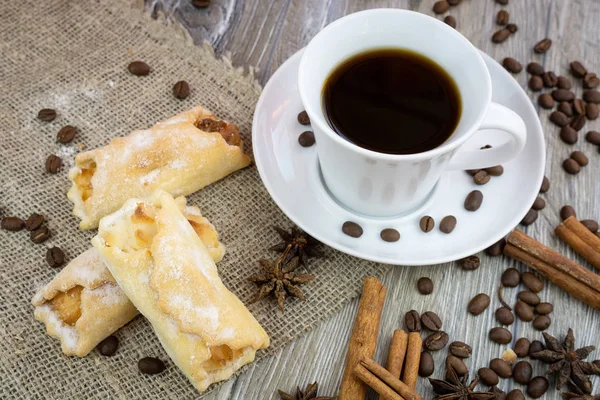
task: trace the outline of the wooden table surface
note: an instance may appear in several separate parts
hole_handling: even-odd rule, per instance
[[[146,7],[154,12],[160,10],[185,26],[198,44],[207,39],[219,55],[229,53],[234,65],[259,67],[257,77],[263,85],[285,60],[308,43],[313,36],[327,24],[345,15],[364,9],[385,7],[409,9],[432,15],[433,0],[213,0],[209,9],[199,10],[192,7],[189,0],[146,0]],[[568,64],[574,60],[582,60],[590,71],[600,72],[600,0],[511,0],[508,6],[502,7],[493,0],[464,0],[449,12],[458,22],[457,29],[475,45],[499,61],[508,56],[514,57],[524,65],[535,60],[548,69],[571,78],[577,93],[581,95],[581,84],[568,74]],[[494,311],[500,305],[495,294],[501,272],[511,265],[525,272],[526,267],[503,257],[492,258],[482,254],[482,266],[475,272],[465,272],[450,264],[427,267],[397,267],[384,280],[388,289],[376,359],[384,363],[392,331],[403,326],[403,314],[412,309],[422,312],[429,310],[437,312],[444,319],[444,328],[452,340],[461,340],[473,345],[473,356],[467,361],[472,374],[502,353],[506,346],[494,344],[487,337],[489,329],[495,326]],[[351,302],[339,313],[274,356],[254,365],[237,379],[229,380],[205,399],[277,399],[277,388],[291,392],[296,386],[319,381],[322,395],[336,394],[340,382],[351,328],[358,304],[356,300]],[[557,128],[548,121],[549,111],[540,110],[547,143],[546,173],[552,182],[550,191],[544,195],[547,205],[536,222],[526,230],[529,234],[582,264],[591,267],[554,236],[553,229],[559,222],[558,211],[563,204],[573,204],[580,218],[600,219],[600,155],[597,148],[583,140],[583,134],[591,129],[600,130],[599,121],[589,122],[580,133],[581,138],[575,146],[569,146],[560,141]],[[570,297],[554,285],[548,284],[541,294],[542,299],[554,303],[553,322],[548,332],[562,339],[568,328],[574,328],[577,346],[600,345],[600,312]],[[489,38],[499,28],[495,23],[496,13],[503,8],[509,12],[511,21],[518,25],[519,31],[502,44],[493,44]],[[577,176],[567,175],[560,166],[573,150],[582,150],[590,157],[590,164]],[[465,311],[469,299],[479,292],[489,293],[493,303],[484,314],[474,318]],[[517,322],[510,327],[515,340],[523,336],[533,339],[542,339],[529,323]],[[428,296],[419,295],[415,287],[417,278],[428,275],[435,283],[435,292]],[[533,54],[533,45],[546,36],[553,40],[553,47],[544,55]],[[445,370],[442,363],[447,353],[445,349],[434,353],[437,368],[434,377],[441,377]],[[433,398],[427,380],[419,379],[418,391],[426,398]],[[525,388],[508,379],[500,382],[501,389]],[[504,291],[509,303],[513,304],[520,287]],[[528,74],[524,71],[514,76],[523,87],[527,86]],[[559,393],[552,386],[544,398],[560,399]],[[534,361],[534,375],[543,374],[546,367]],[[595,393],[600,393],[600,377],[593,377]],[[589,359],[600,359],[599,349]],[[537,97],[528,91],[534,103]]]

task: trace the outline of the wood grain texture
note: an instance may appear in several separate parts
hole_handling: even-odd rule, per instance
[[[208,10],[195,10],[187,0],[147,0],[148,10],[160,10],[183,24],[199,44],[205,39],[214,46],[217,54],[229,53],[234,64],[259,67],[258,79],[263,84],[284,61],[307,43],[322,27],[341,16],[364,9],[381,7],[404,8],[432,15],[433,0],[215,0]],[[512,265],[525,272],[526,267],[503,257],[492,258],[482,254],[482,268],[472,272],[462,271],[453,264],[414,268],[397,267],[384,280],[388,293],[382,319],[380,339],[375,358],[379,363],[385,363],[393,330],[403,326],[404,313],[412,309],[423,312],[431,309],[443,317],[445,330],[452,340],[465,341],[473,347],[473,355],[467,362],[472,374],[509,347],[491,343],[487,337],[489,329],[495,326],[494,311],[500,304],[495,294],[502,270]],[[457,19],[457,29],[481,49],[500,62],[508,55],[525,65],[531,61],[539,62],[547,69],[570,78],[578,96],[582,93],[581,84],[567,72],[569,61],[581,60],[590,71],[600,72],[600,2],[593,0],[512,0],[505,8],[520,30],[503,44],[493,44],[489,38],[498,27],[495,23],[496,13],[502,8],[493,0],[465,0],[448,12]],[[272,357],[252,366],[250,370],[208,395],[205,399],[278,399],[277,388],[290,392],[315,380],[320,382],[320,395],[336,394],[341,379],[346,349],[358,303],[357,299],[348,304],[341,312]],[[597,149],[582,138],[591,129],[600,130],[600,121],[589,122],[581,132],[579,142],[572,146],[565,145],[558,137],[559,130],[548,121],[549,111],[540,110],[547,143],[547,175],[552,182],[550,191],[542,196],[547,203],[538,220],[524,231],[587,268],[592,268],[554,235],[553,230],[559,222],[559,208],[566,203],[574,206],[580,218],[600,219],[600,156]],[[569,327],[574,327],[577,345],[600,344],[600,312],[568,296],[557,287],[548,283],[540,296],[555,305],[549,333],[562,337]],[[582,150],[590,157],[590,164],[577,176],[566,175],[560,164],[573,150]],[[481,292],[490,294],[492,302],[488,310],[475,318],[466,312],[466,305],[473,296]],[[517,321],[510,327],[515,341],[522,336],[540,340],[542,335],[529,324]],[[434,293],[428,296],[419,295],[415,284],[420,276],[429,276],[435,284]],[[549,52],[543,55],[534,54],[533,45],[544,37],[550,37],[554,43]],[[444,349],[433,354],[436,364],[435,377],[442,377],[444,369],[443,362],[448,350]],[[419,379],[417,390],[427,399],[433,395],[426,380]],[[505,289],[505,298],[513,305],[521,288]],[[505,390],[516,387],[525,389],[511,380],[501,380],[500,387]],[[544,399],[559,399],[561,394],[551,387]],[[529,76],[522,72],[514,77],[525,88]],[[542,375],[546,369],[541,363],[533,362],[535,375]],[[593,377],[595,393],[600,392],[600,377]],[[600,349],[589,357],[600,360]],[[367,399],[376,399],[375,393],[369,393]],[[528,92],[534,102],[538,96]]]

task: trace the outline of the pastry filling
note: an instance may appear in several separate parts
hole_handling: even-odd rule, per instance
[[[81,172],[76,176],[75,175],[74,181],[78,188],[82,201],[86,201],[92,195],[93,191],[93,187],[91,181],[94,174],[96,170],[96,162],[92,162],[87,166],[81,168]]]
[[[212,371],[219,370],[225,365],[230,362],[235,358],[239,358],[243,354],[243,350],[232,350],[229,346],[225,345],[221,345],[210,348],[211,354],[211,358],[204,362],[203,365],[206,371],[210,372]]]
[[[52,309],[57,313],[59,318],[66,324],[73,327],[81,316],[81,294],[83,287],[78,285],[65,292],[59,292],[50,302]]]
[[[239,135],[239,128],[234,124],[230,124],[226,122],[221,120],[217,120],[209,118],[198,120],[195,125],[200,129],[206,132],[219,132],[228,144],[234,146],[239,146],[241,143],[241,139]]]

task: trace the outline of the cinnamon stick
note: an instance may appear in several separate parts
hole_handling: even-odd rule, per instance
[[[414,390],[416,386],[420,361],[422,345],[422,340],[419,332],[412,332],[408,334],[408,340],[406,358],[402,380],[406,385]]]
[[[595,235],[591,232],[582,224],[575,217],[571,216],[565,220],[555,229],[555,233],[574,250],[597,268],[600,269],[600,238]]]
[[[373,357],[376,347],[381,316],[385,299],[386,289],[380,281],[372,277],[367,277],[364,282],[363,289],[357,315],[355,320],[346,358],[344,374],[343,375],[339,395],[339,399],[350,400],[363,400],[365,396],[367,387],[354,373],[355,368],[363,357]]]
[[[387,400],[406,400],[391,388],[377,378],[374,374],[368,371],[363,365],[359,364],[354,368],[354,373],[358,379],[370,387],[380,395],[382,399]]]
[[[394,377],[400,378],[405,357],[407,349],[408,339],[408,334],[403,330],[395,330],[391,341],[388,358],[387,369]]]
[[[363,367],[374,375],[378,380],[378,381],[391,388],[396,393],[406,400],[422,400],[422,397],[406,384],[402,382],[388,371],[369,357],[364,357],[360,362],[357,368]],[[375,385],[381,387],[380,383]]]

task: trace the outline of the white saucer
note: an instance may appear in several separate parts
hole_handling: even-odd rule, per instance
[[[493,85],[493,101],[504,105],[518,113],[524,120],[528,130],[527,144],[522,154],[504,166],[505,172],[501,177],[494,177],[484,186],[476,186],[469,175],[462,171],[446,172],[429,200],[418,210],[404,217],[382,219],[359,215],[343,206],[329,194],[321,179],[315,145],[308,148],[301,147],[297,140],[300,133],[311,128],[297,123],[297,114],[303,110],[297,87],[297,70],[303,50],[299,50],[279,68],[266,85],[256,107],[252,135],[255,160],[262,180],[274,201],[295,224],[320,241],[343,252],[368,260],[397,265],[430,265],[456,260],[476,253],[488,247],[509,233],[524,217],[538,194],[542,182],[545,163],[545,146],[541,125],[532,103],[518,83],[494,60],[482,53],[491,74]],[[489,139],[491,131],[483,131],[476,134],[465,146],[476,149],[487,144],[501,144],[507,137],[494,134],[494,139]],[[483,204],[477,212],[467,212],[462,205],[468,193],[474,189],[482,190],[484,197]],[[352,238],[342,233],[341,226],[346,221],[353,221],[361,225],[364,231],[360,238]],[[459,222],[453,232],[447,235],[438,230],[439,223],[445,215],[454,215]],[[380,237],[381,229],[394,228],[402,234],[400,240],[394,243],[385,242]],[[424,234],[419,227],[419,219],[425,215],[431,215],[436,222],[435,230]]]

